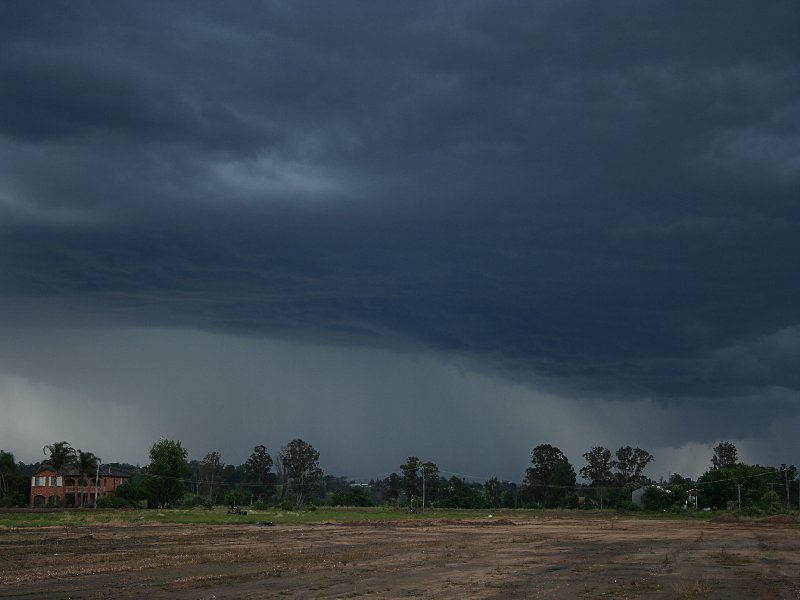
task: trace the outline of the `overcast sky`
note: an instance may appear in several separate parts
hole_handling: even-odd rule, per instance
[[[146,464],[149,447],[161,437],[180,439],[194,459],[218,449],[225,463],[240,464],[258,443],[273,453],[297,436],[318,448],[325,472],[361,479],[387,475],[412,454],[437,463],[445,474],[522,479],[534,445],[560,446],[578,470],[593,445],[644,447],[657,457],[645,474],[697,476],[709,467],[712,445],[733,440],[746,463],[800,463],[800,6],[794,2],[436,2],[4,2],[0,13],[0,447],[29,462],[42,459],[42,446],[62,439],[109,460]]]

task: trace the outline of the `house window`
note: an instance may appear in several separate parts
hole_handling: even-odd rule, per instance
[[[37,476],[35,477],[34,478],[34,485],[37,486],[44,486],[46,485],[45,481],[47,477],[41,476]]]

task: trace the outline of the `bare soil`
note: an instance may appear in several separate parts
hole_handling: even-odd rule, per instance
[[[265,527],[254,525],[221,526],[126,524],[63,528],[0,528],[0,597],[29,598],[356,598],[360,597],[487,598],[800,598],[800,548],[797,523],[791,519],[754,522],[708,522],[598,517],[563,518],[542,516],[517,519],[379,521]]]

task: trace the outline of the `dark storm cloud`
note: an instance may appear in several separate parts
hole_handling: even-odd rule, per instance
[[[7,302],[35,299],[77,305],[124,322],[203,328],[250,335],[445,351],[525,380],[538,379],[587,394],[666,398],[738,397],[780,387],[796,395],[799,382],[790,356],[798,344],[800,134],[798,8],[788,3],[759,8],[745,3],[701,7],[639,2],[602,7],[581,3],[458,3],[446,8],[425,3],[246,3],[90,5],[73,2],[3,6],[0,60],[0,280]]]

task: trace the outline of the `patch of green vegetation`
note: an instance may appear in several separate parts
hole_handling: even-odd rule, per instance
[[[277,524],[340,523],[359,521],[391,521],[437,519],[467,520],[474,519],[487,519],[490,513],[494,519],[511,519],[515,520],[536,518],[605,519],[614,514],[612,510],[583,510],[579,511],[561,510],[495,509],[429,509],[424,513],[418,512],[410,513],[401,508],[381,507],[316,507],[312,510],[297,508],[287,511],[275,506],[267,508],[262,506],[260,510],[253,506],[242,507],[246,515],[228,514],[228,506],[217,506],[207,510],[202,507],[157,510],[153,509],[77,509],[73,510],[41,509],[28,511],[0,510],[0,527],[40,527],[55,526],[66,527],[123,522],[218,525],[247,524],[269,521]],[[628,519],[708,520],[719,513],[699,511],[681,515],[670,513],[651,514],[639,513],[622,517]]]

